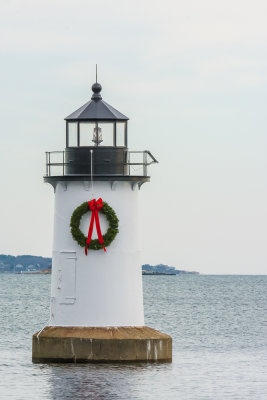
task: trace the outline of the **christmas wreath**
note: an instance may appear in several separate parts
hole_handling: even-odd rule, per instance
[[[70,225],[71,229],[71,233],[73,238],[81,247],[85,247],[85,253],[87,256],[87,249],[98,250],[102,248],[106,251],[105,247],[109,246],[116,236],[119,231],[118,228],[118,223],[119,221],[115,212],[109,205],[100,198],[98,200],[94,199],[88,202],[83,203],[75,209],[71,217]],[[82,216],[88,212],[92,211],[91,219],[89,228],[88,237],[86,237],[80,229],[80,224]],[[107,231],[102,237],[99,220],[99,212],[104,214],[109,222],[109,226]],[[94,225],[94,221],[95,221],[98,239],[92,239],[92,234]]]

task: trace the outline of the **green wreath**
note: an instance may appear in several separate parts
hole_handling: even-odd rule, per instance
[[[84,202],[74,210],[73,214],[72,214],[70,223],[72,238],[82,247],[86,247],[87,243],[86,242],[87,238],[79,228],[81,219],[83,215],[90,211],[89,207],[88,202]],[[105,215],[109,223],[109,227],[107,231],[103,236],[104,246],[106,247],[110,245],[115,238],[118,232],[118,225],[119,221],[115,212],[107,203],[103,201],[103,206],[99,212]],[[99,243],[99,239],[92,239],[88,248],[88,249],[95,250],[103,249],[103,245]]]

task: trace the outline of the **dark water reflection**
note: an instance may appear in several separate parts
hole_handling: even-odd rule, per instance
[[[143,364],[143,365],[134,364],[122,365],[115,365],[96,364],[94,365],[49,365],[50,399],[67,398],[88,399],[97,400],[101,399],[143,398],[147,390],[151,392],[151,379],[155,379],[155,374],[160,368],[167,369],[171,367],[164,366]]]
[[[0,399],[90,399],[94,400],[125,399],[145,400],[170,399],[217,399],[267,399],[266,369],[267,363],[267,276],[210,276],[144,277],[144,287],[146,324],[161,330],[172,335],[174,343],[173,364],[87,364],[51,364],[47,365],[31,364],[31,334],[47,323],[48,317],[50,276],[28,276],[0,275]]]

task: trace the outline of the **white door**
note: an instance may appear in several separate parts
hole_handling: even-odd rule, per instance
[[[60,264],[58,270],[57,288],[59,303],[62,304],[74,304],[76,299],[76,251],[60,251]]]

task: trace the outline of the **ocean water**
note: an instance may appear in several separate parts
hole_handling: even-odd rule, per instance
[[[130,364],[126,365],[114,364],[54,364],[44,365],[31,363],[31,335],[47,324],[49,316],[50,275],[10,275],[0,274],[0,399],[54,399],[130,400],[134,399],[157,400],[234,399],[267,400],[267,276],[143,276],[146,324],[173,336],[173,362],[169,364]]]

